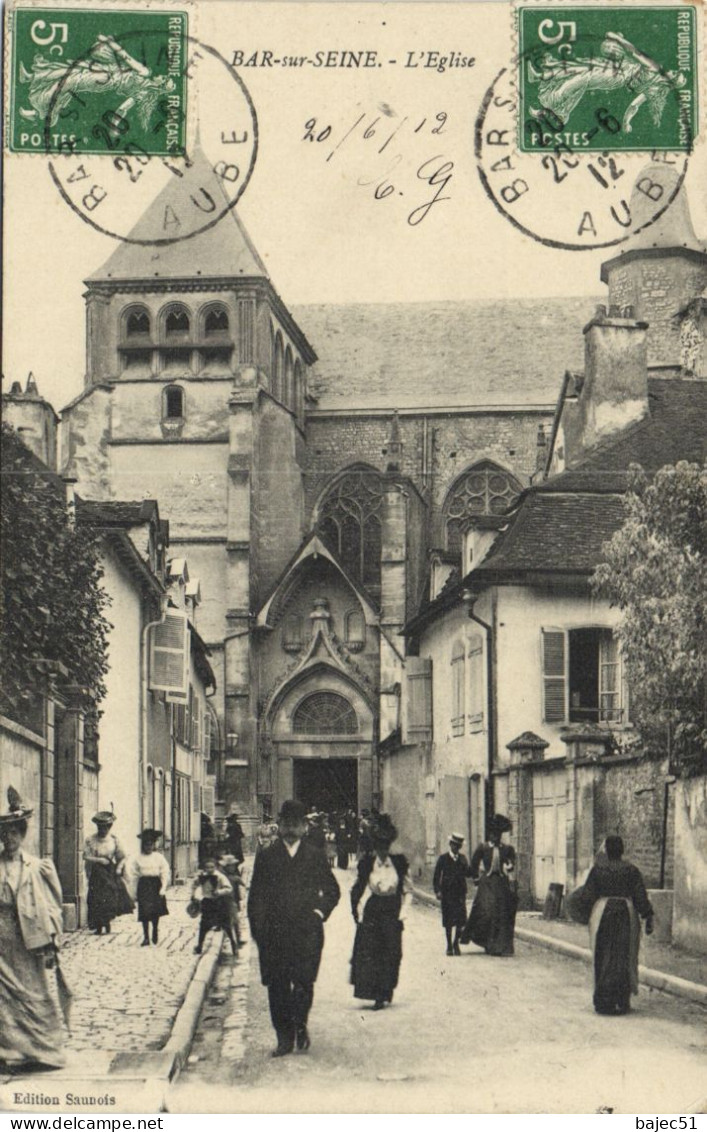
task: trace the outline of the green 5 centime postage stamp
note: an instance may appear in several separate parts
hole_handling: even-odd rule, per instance
[[[693,5],[607,6],[595,3],[592,7],[535,5],[520,7],[518,75],[520,101],[519,146],[524,152],[544,152],[559,145],[575,151],[690,151],[698,130],[698,90],[696,13]]]
[[[188,20],[185,11],[130,11],[32,7],[13,10],[11,29],[13,50],[9,116],[9,141],[12,151],[29,153],[66,152],[77,154],[109,154],[128,145],[136,155],[181,155],[185,150],[187,85],[185,47],[188,36]]]

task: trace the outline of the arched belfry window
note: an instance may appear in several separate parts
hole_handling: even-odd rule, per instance
[[[167,313],[165,319],[165,332],[167,337],[178,336],[182,336],[189,333],[190,329],[190,319],[188,311],[182,307],[172,307]]]
[[[229,331],[229,319],[227,310],[224,308],[213,308],[207,311],[204,321],[204,331],[206,336],[223,333]]]
[[[185,416],[185,401],[183,389],[179,386],[167,386],[163,391],[163,418],[169,420],[182,420]]]
[[[381,529],[382,492],[381,478],[375,471],[357,470],[341,476],[330,490],[320,508],[318,532],[323,541],[330,547],[353,578],[362,583],[373,595],[380,591],[382,534]]]
[[[285,352],[284,373],[284,381],[283,400],[287,407],[294,411],[295,407],[294,388],[294,375],[293,358],[291,350],[288,344]]]
[[[508,472],[491,461],[484,461],[470,468],[458,478],[451,488],[444,505],[444,515],[447,549],[451,551],[461,550],[462,531],[464,522],[475,515],[498,515],[506,513],[515,502],[522,489],[521,484]]]
[[[279,331],[275,334],[272,365],[272,393],[275,398],[281,401],[283,396],[284,358],[284,352],[282,336]]]
[[[128,312],[126,320],[126,337],[133,338],[138,336],[149,335],[151,329],[149,312],[144,308],[134,308]]]
[[[355,710],[346,698],[338,693],[327,691],[320,691],[307,696],[297,707],[293,716],[293,732],[298,734],[319,735],[345,735],[358,733],[358,722]]]

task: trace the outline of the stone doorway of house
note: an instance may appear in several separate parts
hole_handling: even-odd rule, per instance
[[[358,761],[354,758],[321,759],[317,758],[295,758],[293,766],[294,777],[293,784],[295,798],[305,804],[309,810],[313,808],[320,812],[333,813],[350,808],[358,813]]]

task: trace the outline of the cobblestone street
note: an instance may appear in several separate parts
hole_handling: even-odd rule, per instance
[[[195,923],[185,913],[190,886],[177,886],[168,891],[169,916],[160,920],[160,933],[158,946],[141,947],[142,929],[134,914],[114,919],[110,935],[95,936],[84,929],[67,936],[61,954],[62,971],[74,995],[71,1017],[71,1033],[66,1044],[70,1055],[98,1049],[131,1052],[161,1049],[168,1039],[174,1019],[188,989],[198,958],[193,952],[196,933]]]
[[[204,1007],[187,1068],[167,1095],[168,1111],[275,1112],[593,1112],[603,1108],[617,1112],[683,1112],[704,1093],[705,1008],[643,987],[626,1018],[602,1018],[592,1011],[590,966],[516,940],[516,957],[496,960],[470,945],[460,958],[446,958],[438,910],[414,903],[406,926],[400,984],[392,1007],[378,1014],[353,999],[347,973],[353,935],[347,892],[354,874],[336,871],[343,897],[326,927],[326,943],[311,1016],[312,1051],[272,1061],[269,1054],[274,1045],[265,992],[259,981],[257,947],[249,943],[235,968],[223,956],[218,974]]]

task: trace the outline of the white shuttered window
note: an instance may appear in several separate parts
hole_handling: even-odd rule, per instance
[[[167,692],[173,696],[186,699],[188,692],[189,660],[189,627],[187,615],[179,611],[168,610],[160,623],[154,626],[150,631],[149,670],[149,686],[151,690]]]

